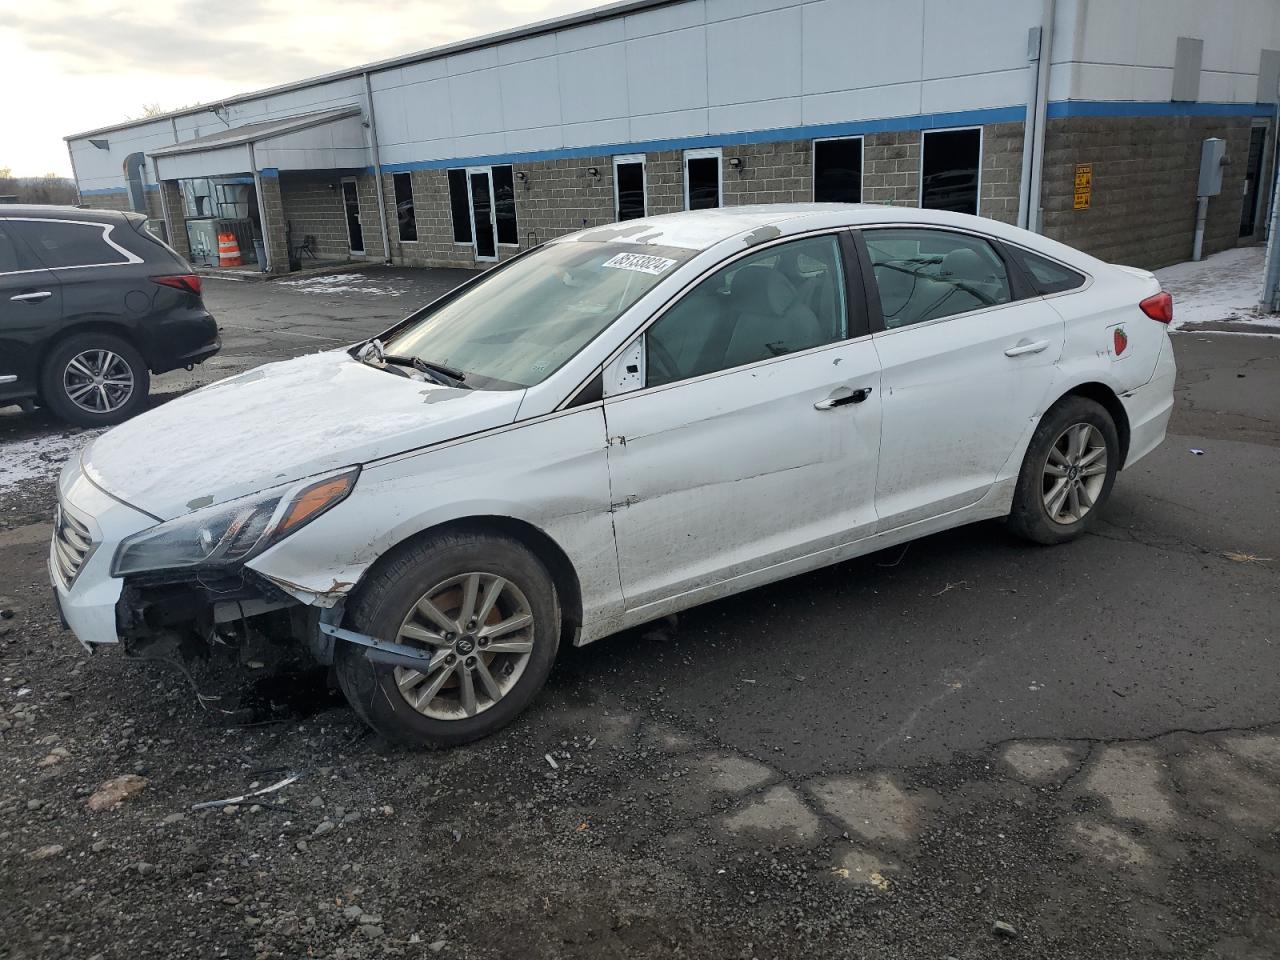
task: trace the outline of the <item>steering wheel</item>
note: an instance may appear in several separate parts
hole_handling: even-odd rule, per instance
[[[645,337],[649,364],[659,376],[663,382],[669,382],[678,378],[678,366],[669,352],[655,337],[650,335]]]

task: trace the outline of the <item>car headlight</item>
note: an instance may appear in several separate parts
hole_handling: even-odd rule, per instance
[[[150,528],[123,540],[115,552],[111,572],[115,578],[137,573],[194,567],[226,569],[238,566],[291,534],[345,499],[355,485],[359,466],[316,478],[309,478],[196,511]]]

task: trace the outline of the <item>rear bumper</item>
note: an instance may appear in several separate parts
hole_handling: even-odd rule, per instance
[[[1129,449],[1123,468],[1128,468],[1157,447],[1165,438],[1173,407],[1176,370],[1171,342],[1166,334],[1151,380],[1120,398],[1129,419],[1130,435]]]
[[[216,320],[205,310],[173,312],[161,320],[149,322],[145,328],[147,364],[153,372],[158,374],[189,365],[202,362],[218,352],[221,346]]]

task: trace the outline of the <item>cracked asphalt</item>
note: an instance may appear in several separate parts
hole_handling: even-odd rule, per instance
[[[0,411],[0,619],[0,774],[0,958],[34,957],[847,957],[890,958],[1088,957],[1273,958],[1280,955],[1280,359],[1280,338],[1197,331],[1174,336],[1181,376],[1169,440],[1121,477],[1097,533],[1062,548],[1027,547],[994,523],[971,526],[692,610],[679,619],[566,652],[535,707],[500,736],[445,754],[399,752],[368,734],[317,677],[262,689],[284,716],[252,726],[217,727],[164,667],[84,654],[56,625],[44,571],[53,470],[80,440],[42,415]],[[157,379],[156,402],[220,375],[369,335],[466,276],[460,272],[371,270],[345,287],[209,281],[206,300],[224,324],[225,352],[203,368]],[[109,779],[140,776],[140,789],[114,809],[90,810],[89,797]],[[191,805],[265,787],[295,772],[300,779],[268,795],[196,811]]]

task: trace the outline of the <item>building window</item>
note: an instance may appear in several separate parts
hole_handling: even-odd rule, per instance
[[[614,157],[615,211],[617,221],[624,221],[646,217],[646,175],[644,154]]]
[[[862,138],[842,138],[814,141],[814,202],[861,203],[862,165]]]
[[[689,150],[684,153],[685,171],[685,205],[688,210],[717,208],[721,206],[721,150],[717,149]]]
[[[514,175],[512,165],[491,167],[497,240],[499,244],[517,246],[519,241],[515,202]]]
[[[980,127],[960,130],[928,131],[923,134],[920,203],[921,207],[976,215],[979,210],[979,200],[982,133]]]
[[[466,171],[462,169],[450,169],[448,175],[450,205],[453,229],[453,239],[455,243],[472,244],[471,216]]]
[[[411,177],[410,173],[398,173],[393,176],[394,194],[399,235],[399,239],[404,242],[412,242],[417,241],[416,221],[412,188]]]

